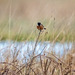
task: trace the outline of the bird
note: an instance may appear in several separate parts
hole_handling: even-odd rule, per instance
[[[42,22],[38,22],[37,25],[37,29],[41,31],[44,29],[46,30],[46,28],[44,28],[43,24],[40,23]]]

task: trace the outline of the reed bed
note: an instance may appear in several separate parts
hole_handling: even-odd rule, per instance
[[[0,62],[0,75],[5,75],[3,74],[8,75],[74,75],[75,73],[75,59],[74,61],[75,56],[72,55],[74,54],[69,53],[66,55],[66,59],[65,57],[61,58],[56,57],[56,55],[55,54],[47,53],[46,52],[43,54],[33,55],[35,56],[31,55],[29,59],[27,58],[26,57],[19,61],[19,59],[17,59],[18,53],[17,51],[16,55],[14,52],[13,57],[14,58],[10,59],[12,57],[8,56],[7,56],[4,62]],[[24,61],[26,62],[21,62]],[[32,56],[34,57],[31,57]]]

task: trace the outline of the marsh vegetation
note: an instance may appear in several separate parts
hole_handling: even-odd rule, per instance
[[[31,0],[33,1],[27,0],[0,0],[0,75],[75,75],[75,1],[73,0],[52,0]],[[39,21],[46,27],[46,30],[42,31],[41,33],[37,30],[36,26]],[[62,52],[62,48],[63,50],[63,55]]]

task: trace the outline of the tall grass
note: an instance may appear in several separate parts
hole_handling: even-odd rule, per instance
[[[54,1],[56,0],[52,1],[48,1],[44,0],[42,3],[42,0],[41,0],[39,4],[39,1],[35,1],[33,0],[33,2],[24,0],[20,1],[21,0],[16,1],[10,0],[4,1],[4,0],[0,2],[1,6],[0,4],[1,9],[0,10],[1,12],[0,17],[1,15],[0,20],[0,40],[10,40],[8,39],[13,40],[22,41],[26,40],[32,33],[31,39],[30,37],[30,40],[34,40],[36,38],[38,31],[36,28],[36,25],[38,21],[42,22],[47,29],[48,34],[44,35],[46,36],[42,38],[44,39],[42,40],[53,41],[56,36],[60,33],[59,37],[58,37],[57,41],[62,41],[60,40],[64,38],[62,37],[65,37],[65,41],[75,41],[75,33],[74,35],[75,27],[75,20],[74,22],[75,18],[74,9],[75,6],[73,0],[71,1],[60,1],[62,0]],[[63,29],[61,32],[62,27]],[[38,7],[36,6],[39,5]],[[54,19],[55,17],[55,21]]]
[[[38,29],[37,31],[36,26],[37,22],[33,24],[32,22],[32,24],[30,23],[29,22],[29,27],[27,23],[22,23],[24,22],[18,23],[19,22],[15,23],[16,21],[11,23],[10,28],[10,38],[9,35],[9,30],[8,21],[4,23],[4,20],[0,25],[1,25],[0,28],[0,40],[7,40],[5,39],[12,40],[22,41],[26,40],[29,36],[32,37],[28,40],[34,40],[36,37],[38,33]],[[46,24],[43,22],[42,22],[47,29],[47,30],[42,33],[41,38],[42,39],[48,41],[53,41],[56,36],[58,36],[57,39],[57,41],[61,41],[65,36],[65,41],[75,41],[75,37],[74,30],[75,28],[73,23],[73,26],[71,22],[70,25],[66,24],[62,21],[62,24],[61,22],[52,24],[51,22],[50,24],[51,20],[46,22],[48,23]],[[31,35],[33,36],[30,36]]]
[[[17,41],[21,41],[25,42],[24,45],[26,45],[26,42],[31,40],[35,42],[35,46],[31,47],[33,48],[32,52],[28,45],[27,49],[28,50],[24,52],[23,55],[21,53],[22,51],[20,50],[21,46],[18,50],[17,47],[18,46],[13,46],[13,51],[11,48],[12,45],[14,45],[14,44],[7,46],[9,47],[4,48],[0,50],[1,55],[0,58],[0,75],[75,75],[75,47],[75,43],[74,45],[70,51],[66,50],[68,51],[66,55],[65,51],[64,49],[64,53],[62,57],[61,58],[60,53],[59,51],[58,56],[54,51],[53,53],[53,48],[48,51],[47,50],[46,45],[43,49],[39,54],[35,53],[36,51],[36,47],[38,42],[41,41],[43,44],[43,41],[47,41],[52,42],[53,46],[54,44],[54,43],[58,41],[58,42],[62,43],[67,42],[73,42],[74,44],[75,38],[75,32],[74,34],[75,28],[75,19],[74,10],[75,5],[73,0],[71,1],[73,2],[69,1],[71,0],[67,1],[68,0],[64,1],[59,0],[57,1],[51,1],[44,0],[42,3],[42,0],[40,0],[40,2],[35,0],[35,1],[33,0],[33,2],[28,0],[29,1],[23,0],[12,0],[11,4],[10,5],[10,0],[4,1],[4,0],[2,1],[0,0],[1,8],[0,7],[1,12],[0,16],[0,40],[13,40],[14,42]],[[47,29],[46,31],[42,31],[40,34],[39,32],[36,28],[36,25],[38,21],[41,21]],[[22,59],[21,56],[23,57]],[[40,6],[37,6],[38,5]]]

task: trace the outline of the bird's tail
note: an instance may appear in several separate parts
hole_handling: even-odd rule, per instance
[[[47,29],[45,28],[44,28],[45,30]]]

